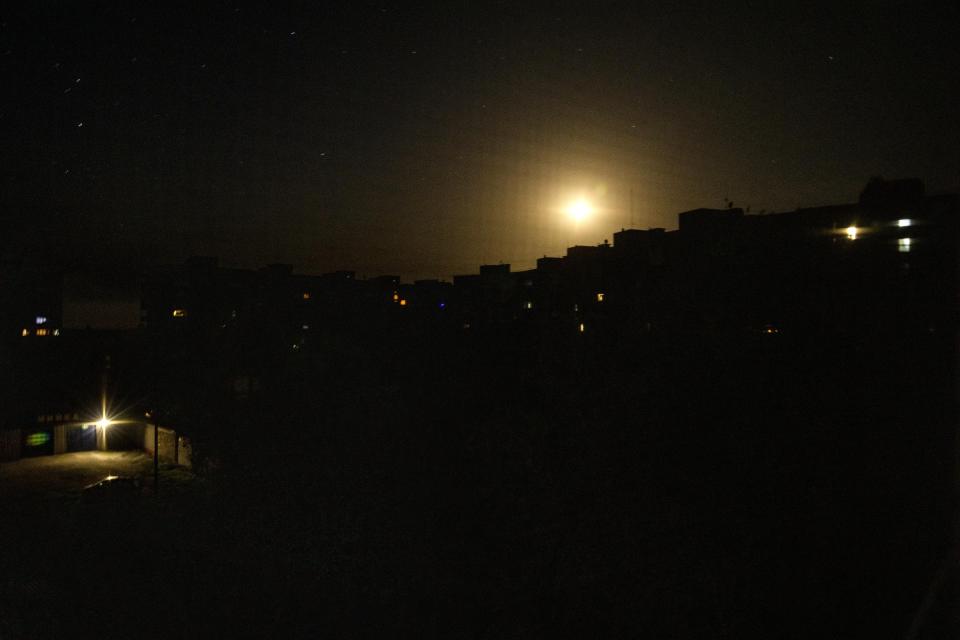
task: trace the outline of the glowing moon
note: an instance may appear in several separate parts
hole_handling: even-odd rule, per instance
[[[571,203],[566,210],[567,213],[574,221],[579,222],[584,220],[590,216],[593,212],[593,207],[585,200],[581,199]]]

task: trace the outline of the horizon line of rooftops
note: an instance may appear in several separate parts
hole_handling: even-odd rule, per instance
[[[669,230],[664,227],[653,227],[645,229],[625,228],[613,233],[613,245],[606,239],[598,245],[574,245],[567,247],[564,256],[544,256],[536,259],[536,267],[513,272],[519,274],[535,271],[545,266],[555,266],[565,260],[608,250],[631,249],[646,242],[688,236],[695,240],[705,231],[719,233],[740,223],[781,221],[804,222],[826,234],[853,240],[864,237],[873,225],[880,223],[900,228],[915,226],[931,202],[944,201],[955,211],[960,203],[960,194],[950,193],[926,196],[924,183],[917,179],[885,180],[873,177],[861,194],[858,202],[852,203],[799,208],[784,212],[750,212],[750,208],[735,207],[731,201],[723,209],[699,208],[677,213],[678,228]],[[190,256],[184,263],[159,265],[158,268],[185,267],[201,269],[222,269],[239,273],[272,272],[279,275],[330,280],[352,280],[377,283],[389,280],[396,285],[402,284],[401,276],[381,275],[356,278],[356,270],[337,270],[319,274],[293,273],[294,265],[287,263],[270,263],[258,268],[220,267],[218,256]],[[477,273],[452,275],[452,284],[486,274],[510,273],[511,263],[500,262],[496,264],[481,264]],[[441,277],[414,279],[412,283],[434,283],[451,284]],[[866,212],[872,214],[869,221],[856,215]]]

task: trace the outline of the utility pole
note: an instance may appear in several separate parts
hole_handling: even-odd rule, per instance
[[[154,450],[153,454],[154,478],[154,497],[159,496],[159,412],[155,407],[153,412],[154,426]]]

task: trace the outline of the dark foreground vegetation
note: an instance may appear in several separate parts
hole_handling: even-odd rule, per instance
[[[934,332],[908,344],[895,338],[895,330],[798,337],[787,331],[694,335],[681,332],[627,335],[455,332],[414,325],[375,336],[345,327],[329,334],[324,348],[276,361],[259,392],[242,404],[204,391],[199,367],[182,368],[178,383],[197,392],[177,410],[193,418],[198,480],[183,483],[164,475],[159,501],[146,494],[135,508],[90,507],[72,498],[15,504],[2,520],[0,637],[640,637],[904,637],[946,556],[950,538],[953,419],[949,338]],[[940,586],[919,638],[949,637],[956,624],[955,576]]]

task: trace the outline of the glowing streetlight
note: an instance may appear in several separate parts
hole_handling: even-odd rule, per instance
[[[96,422],[96,426],[101,429],[105,429],[114,422],[104,416]]]

